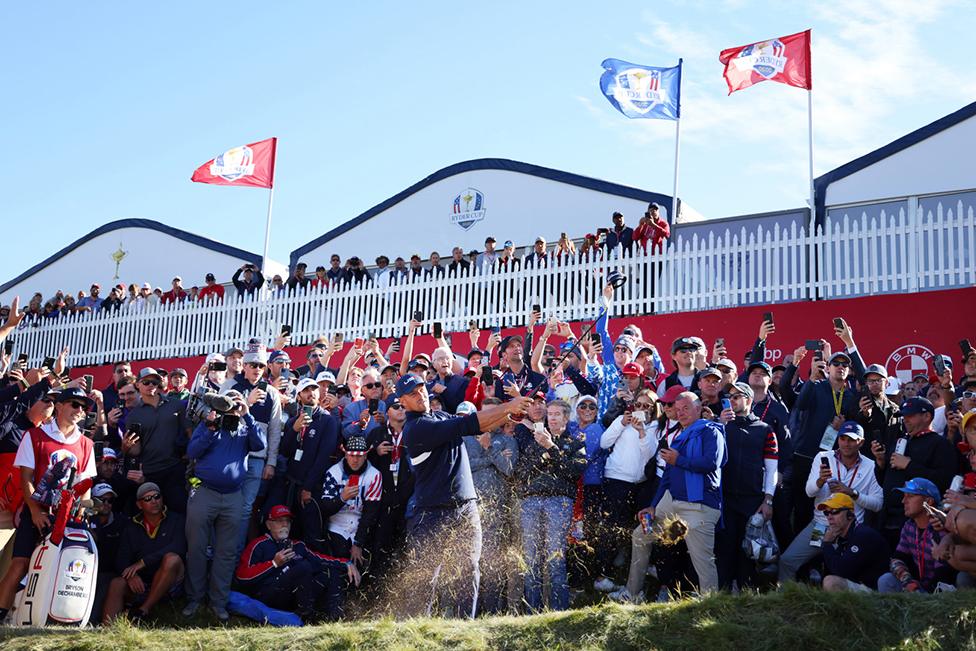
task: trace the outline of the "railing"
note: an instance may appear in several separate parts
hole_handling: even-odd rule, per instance
[[[566,320],[593,319],[606,272],[614,268],[627,276],[628,282],[616,292],[612,316],[681,312],[737,306],[958,287],[976,284],[976,223],[973,206],[957,205],[928,212],[900,210],[897,215],[830,218],[812,232],[794,223],[789,229],[760,227],[685,239],[679,235],[661,254],[648,255],[638,252],[608,259],[555,261],[547,268],[498,270],[410,282],[406,279],[391,287],[359,286],[250,299],[235,299],[231,288],[225,302],[158,305],[142,311],[126,310],[67,316],[38,325],[28,325],[17,331],[13,354],[26,353],[34,364],[68,344],[70,366],[99,364],[116,359],[145,359],[191,356],[238,345],[253,335],[271,342],[283,323],[293,326],[292,343],[306,343],[323,334],[400,336],[415,311],[422,311],[426,325],[439,320],[447,331],[465,331],[472,320],[482,326],[523,324],[531,304],[541,304],[545,316]]]

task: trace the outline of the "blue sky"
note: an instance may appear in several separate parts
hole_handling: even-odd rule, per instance
[[[717,53],[724,48],[812,28],[817,175],[976,100],[971,29],[976,11],[970,2],[888,0],[811,3],[667,0],[655,2],[358,3],[354,6],[323,2],[149,3],[7,3],[0,9],[3,99],[0,109],[6,155],[0,157],[0,192],[6,244],[0,280],[12,277],[104,222],[127,217],[147,217],[259,253],[263,248],[266,190],[195,185],[188,180],[194,168],[229,147],[277,135],[279,150],[271,256],[285,262],[290,251],[446,165],[478,157],[511,158],[671,194],[673,122],[628,120],[614,111],[599,92],[600,61],[609,56],[662,67],[684,57],[681,197],[708,218],[802,206],[806,199],[806,97],[804,91],[769,82],[727,97]]]

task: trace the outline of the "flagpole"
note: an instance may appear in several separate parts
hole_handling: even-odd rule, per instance
[[[808,161],[809,183],[809,204],[811,212],[811,226],[816,217],[815,194],[814,183],[813,160],[813,133],[812,110],[812,85],[808,92]]]
[[[675,144],[672,203],[671,216],[671,223],[676,225],[678,217],[678,198],[679,176],[680,136],[680,106],[682,75],[682,59],[679,58],[678,106],[677,107],[677,116],[675,130]]]
[[[268,261],[270,238],[272,213],[274,185],[269,188],[269,197],[267,213],[266,230],[263,256],[262,263],[262,275],[267,275],[268,271]]]

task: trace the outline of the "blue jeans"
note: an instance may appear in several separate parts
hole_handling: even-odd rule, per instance
[[[534,497],[526,497],[522,502],[521,522],[524,560],[526,565],[525,586],[525,601],[533,610],[540,610],[543,602],[542,595],[543,569],[547,571],[550,588],[549,608],[553,610],[566,610],[569,606],[569,594],[566,564],[566,538],[571,524],[574,500],[568,497]]]
[[[252,508],[262,483],[262,476],[266,460],[249,456],[247,460],[247,473],[241,489],[243,497],[242,506],[242,516],[240,524],[240,531],[238,545],[238,555],[242,552],[247,543],[247,536]]]

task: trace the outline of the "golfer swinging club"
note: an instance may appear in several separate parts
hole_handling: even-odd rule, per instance
[[[476,612],[480,577],[479,568],[482,540],[482,533],[476,494],[466,451],[462,438],[492,431],[502,426],[509,415],[520,416],[532,402],[529,397],[520,397],[502,405],[490,406],[469,415],[458,417],[439,411],[431,413],[427,389],[423,382],[413,375],[406,375],[397,381],[396,394],[407,413],[402,437],[415,475],[415,512],[408,529],[408,570],[424,582],[408,593],[410,615],[430,615],[436,610],[437,614],[474,618]],[[426,581],[430,584],[430,593],[426,592]]]

